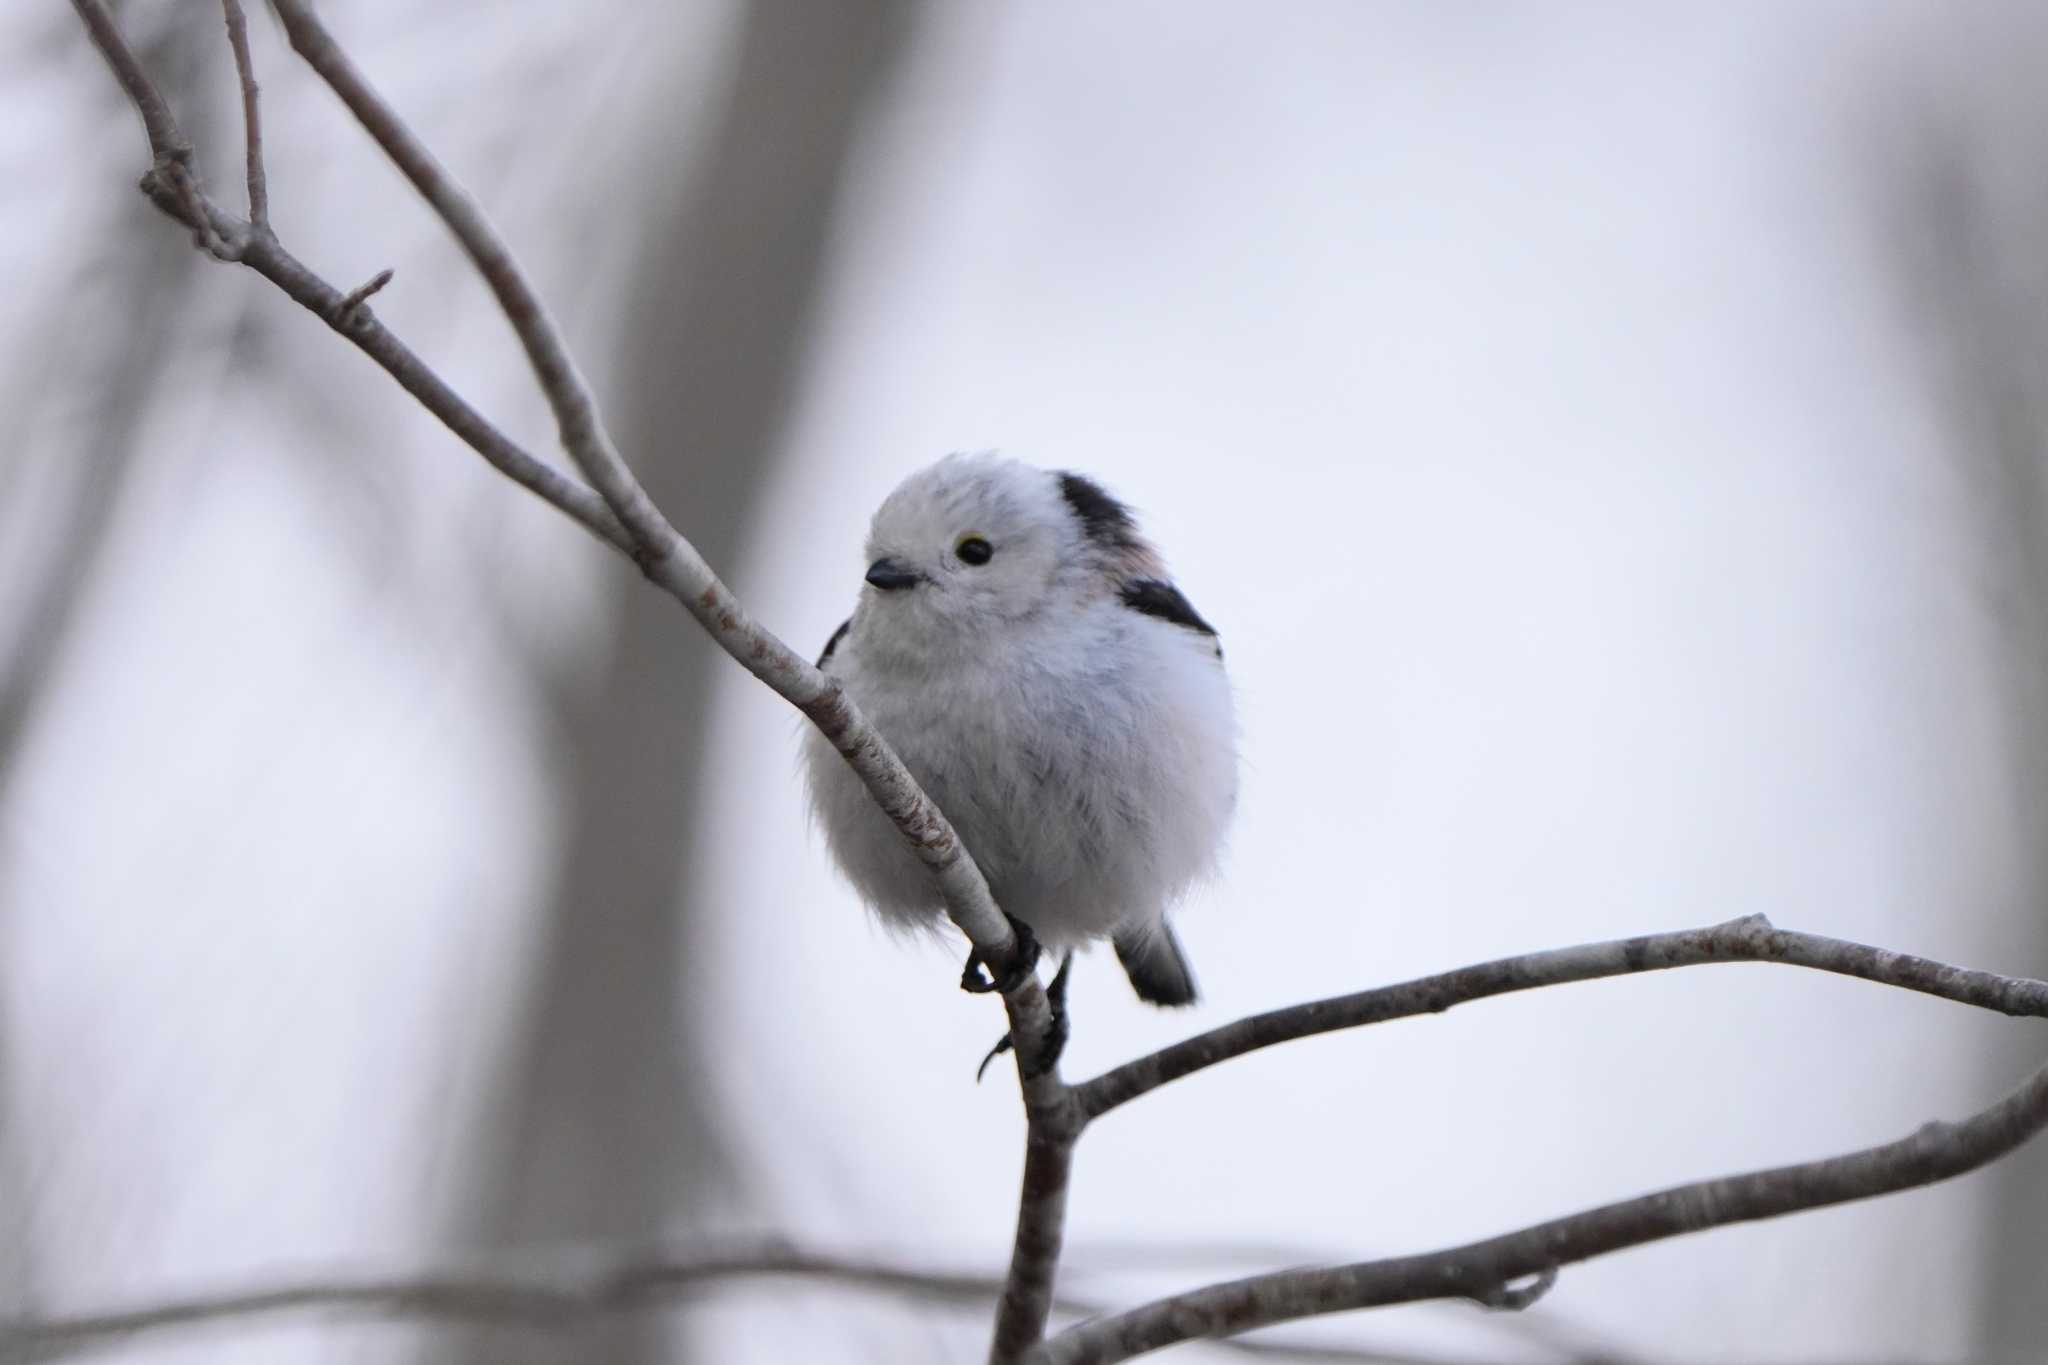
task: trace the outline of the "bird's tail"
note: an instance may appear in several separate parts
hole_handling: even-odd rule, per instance
[[[1113,939],[1115,950],[1139,999],[1155,1005],[1173,1007],[1191,1005],[1197,998],[1196,984],[1184,951],[1169,927],[1163,921],[1153,924],[1121,930]]]

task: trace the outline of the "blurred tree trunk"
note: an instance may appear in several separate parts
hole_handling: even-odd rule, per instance
[[[1948,451],[1965,496],[1957,556],[1970,566],[1991,625],[1993,667],[2003,716],[2007,823],[1979,845],[2010,850],[1993,868],[1959,871],[1957,884],[1996,916],[1999,972],[2048,977],[2048,370],[2048,109],[2024,56],[2048,52],[2048,29],[2034,12],[1992,8],[1993,21],[1948,30],[1961,49],[1941,53],[1971,77],[1928,98],[1923,89],[1888,92],[1887,108],[1904,110],[1904,124],[1888,126],[1886,174],[1896,195],[1887,212],[1909,323],[1926,347],[1929,372],[1947,417]],[[1977,1350],[1983,1359],[2037,1359],[2048,1339],[2048,1147],[2036,1142],[1992,1167]],[[2041,1062],[2041,1038],[2028,1030],[2004,1033],[1987,1070],[1999,1086]]]
[[[700,764],[714,678],[730,665],[671,602],[620,573],[620,614],[608,659],[562,685],[553,700],[568,738],[560,779],[569,832],[538,954],[538,975],[494,1104],[464,1240],[487,1246],[580,1239],[650,1240],[740,1199],[729,1134],[720,1130],[706,1081],[719,1051],[693,1007],[687,972],[698,925],[721,907],[685,896],[699,809],[716,791]],[[650,199],[622,369],[607,398],[613,427],[650,491],[716,568],[731,566],[776,453],[799,378],[841,176],[864,115],[886,87],[909,28],[901,0],[756,0],[744,13],[733,82],[721,119],[683,193]],[[609,1324],[578,1344],[577,1357],[618,1362],[674,1359],[663,1322]],[[563,1359],[560,1341],[519,1345],[503,1333],[473,1334],[470,1360]],[[697,111],[685,107],[644,110],[656,126],[687,128]]]
[[[0,820],[7,818],[23,771],[21,761],[115,544],[113,533],[131,476],[146,454],[149,420],[179,351],[177,336],[206,262],[184,236],[125,196],[108,199],[106,221],[79,227],[79,240],[95,244],[34,334],[50,341],[9,387],[0,417],[0,497],[20,497],[32,478],[20,461],[39,459],[58,468],[31,519],[37,542],[9,547],[5,565],[30,585],[18,598],[14,619],[0,623]],[[0,1075],[0,1313],[28,1307],[36,1294],[34,1137],[16,1115],[12,1076]],[[207,62],[214,33],[169,14],[137,15],[121,6],[133,45],[194,137],[204,144],[220,124]],[[114,321],[89,326],[81,321],[80,298],[108,301]],[[101,94],[110,119],[130,117],[125,98],[109,85]],[[74,17],[57,14],[52,44],[77,41]]]

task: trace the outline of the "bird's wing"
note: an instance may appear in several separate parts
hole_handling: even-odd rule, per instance
[[[1164,620],[1172,624],[1217,640],[1216,651],[1220,658],[1222,650],[1216,631],[1195,609],[1185,596],[1171,583],[1162,579],[1142,578],[1127,581],[1120,590],[1120,600],[1129,609]]]
[[[847,619],[833,633],[816,662],[816,667],[822,670],[832,657],[834,652],[851,627],[851,618]]]

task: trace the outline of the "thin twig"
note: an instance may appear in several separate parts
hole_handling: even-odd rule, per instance
[[[1601,942],[1501,959],[1380,988],[1277,1009],[1220,1026],[1124,1064],[1072,1088],[1084,1115],[1089,1121],[1176,1079],[1263,1048],[1300,1038],[1437,1012],[1479,999],[1553,985],[1690,966],[1742,962],[1790,965],[1855,977],[2017,1016],[2048,1017],[2048,983],[1953,967],[1935,961],[1822,936],[1777,929],[1764,916],[1755,915],[1704,928]]]
[[[246,136],[246,177],[250,222],[256,233],[270,232],[267,185],[263,156],[259,104],[259,90],[254,74],[245,14],[240,0],[222,0],[224,19],[234,57],[241,93]]]
[[[338,310],[343,325],[352,325],[357,312],[367,300],[388,285],[396,274],[392,268],[385,268],[343,297]]]
[[[1929,1123],[1908,1138],[1846,1155],[1683,1185],[1535,1225],[1494,1238],[1413,1256],[1258,1276],[1182,1294],[1062,1331],[1027,1357],[1035,1365],[1106,1365],[1192,1338],[1220,1336],[1314,1315],[1434,1299],[1484,1297],[1519,1280],[1623,1249],[1732,1223],[1765,1219],[1924,1186],[1976,1169],[2008,1153],[2048,1124],[2048,1066],[2002,1100],[1959,1124]]]

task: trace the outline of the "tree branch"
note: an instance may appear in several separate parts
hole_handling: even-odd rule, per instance
[[[1846,1155],[1687,1184],[1535,1225],[1486,1240],[1414,1256],[1258,1276],[1176,1295],[1118,1315],[1087,1322],[1058,1334],[1027,1358],[1037,1365],[1104,1365],[1196,1337],[1220,1336],[1313,1315],[1448,1297],[1485,1297],[1523,1278],[1552,1276],[1558,1267],[1642,1244],[1738,1222],[1760,1220],[1928,1185],[1975,1169],[2008,1153],[2048,1125],[2048,1066],[2002,1100],[1959,1124],[1929,1123],[1908,1138]]]
[[[73,6],[125,92],[142,118],[151,153],[154,159],[176,158],[190,160],[192,146],[184,136],[166,102],[123,37],[101,0],[73,0]]]
[[[653,504],[616,451],[596,414],[594,401],[536,293],[485,216],[363,78],[318,20],[300,0],[275,0],[292,45],[322,76],[434,208],[477,265],[521,339],[559,423],[563,443],[598,489],[595,495],[518,449],[383,330],[364,307],[342,309],[343,298],[270,239],[203,198],[190,165],[190,149],[164,101],[128,48],[101,0],[73,0],[74,6],[142,115],[156,164],[143,187],[161,209],[228,247],[219,254],[252,267],[365,349],[429,407],[493,464],[636,560],[646,577],[680,601],[726,653],[805,714],[838,749],[932,874],[949,917],[998,972],[1016,962],[1019,943],[953,828],[835,682],[749,617],[736,598]],[[1049,1004],[1035,975],[1005,996],[1027,1106],[1058,1102],[1064,1091],[1039,1042],[1050,1032]],[[361,339],[373,327],[385,357]]]
[[[989,1356],[990,1365],[1009,1365],[1043,1340],[1054,1301],[1055,1280],[1063,1241],[1066,1200],[1074,1149],[1086,1122],[1067,1089],[1056,1106],[1038,1105],[1030,1109],[1025,1158],[1010,1268],[998,1307]]]
[[[1681,1186],[1482,1241],[1424,1255],[1260,1276],[1203,1288],[1068,1330],[1024,1358],[1053,1365],[1122,1360],[1186,1338],[1224,1335],[1306,1316],[1423,1299],[1465,1297],[1499,1306],[1522,1307],[1548,1288],[1559,1266],[1636,1245],[1734,1222],[1763,1219],[1934,1183],[1991,1162],[2048,1125],[2048,1067],[2004,1100],[1959,1125],[1931,1123],[1907,1139],[1844,1156]],[[1492,961],[1383,988],[1271,1011],[1192,1037],[1071,1088],[1084,1123],[1182,1076],[1259,1049],[1299,1038],[1443,1010],[1489,996],[1612,976],[1728,962],[1776,963],[1845,975],[2016,1016],[2048,1017],[2048,983],[1972,970],[1825,936],[1776,929],[1760,914],[1704,928],[1596,943]],[[1533,1276],[1536,1284],[1518,1289],[1514,1282]]]
[[[192,149],[163,99],[126,43],[101,0],[73,0],[74,7],[143,117],[154,163],[141,188],[162,212],[193,229],[237,245],[230,259],[259,273],[365,353],[495,469],[549,503],[607,543],[624,551],[630,546],[623,530],[597,494],[563,475],[509,439],[439,377],[422,359],[364,309],[347,310],[343,294],[291,255],[274,237],[258,233],[208,199],[191,169]]]
[[[479,271],[517,334],[559,425],[561,443],[626,528],[640,556],[671,554],[681,539],[633,475],[602,423],[593,393],[579,371],[550,312],[483,211],[372,86],[304,0],[272,0],[293,50],[317,72],[449,229]]]
[[[10,1360],[58,1354],[98,1340],[199,1323],[313,1309],[344,1309],[381,1317],[416,1319],[462,1319],[560,1326],[611,1313],[646,1307],[740,1278],[801,1278],[901,1298],[984,1306],[997,1296],[1002,1283],[990,1276],[909,1267],[853,1257],[803,1251],[778,1241],[681,1252],[585,1274],[532,1274],[436,1273],[413,1277],[317,1280],[202,1296],[77,1317],[14,1321],[0,1326],[0,1353]],[[1093,1305],[1071,1305],[1075,1313],[1094,1311]]]
[[[1704,928],[1588,944],[1506,958],[1371,990],[1273,1010],[1209,1030],[1075,1085],[1072,1090],[1086,1120],[1091,1120],[1161,1086],[1221,1062],[1291,1040],[1445,1010],[1475,1000],[1542,987],[1636,973],[1719,963],[1775,963],[1846,975],[2018,1016],[2048,1017],[2048,983],[1969,970],[1843,940],[1775,928],[1764,915],[1755,915]]]
[[[679,601],[729,655],[799,709],[833,742],[914,848],[939,885],[949,916],[990,963],[1005,968],[1017,958],[1018,941],[950,824],[834,681],[756,622],[652,501],[619,453],[602,422],[595,400],[537,291],[485,214],[366,80],[304,0],[273,0],[293,48],[314,68],[444,222],[477,268],[516,332],[556,417],[562,443],[626,530],[643,573]],[[1009,1002],[1014,1037],[1043,1037],[1051,1015],[1036,978],[1026,981]],[[1019,1048],[1021,1071],[1041,1070],[1034,1048]]]
[[[0,1320],[0,1358],[12,1362],[50,1361],[109,1341],[209,1323],[308,1312],[344,1312],[378,1319],[417,1321],[451,1320],[566,1328],[603,1316],[657,1307],[745,1279],[791,1279],[901,1300],[985,1310],[1004,1291],[1005,1281],[991,1275],[907,1265],[880,1258],[804,1250],[777,1238],[624,1258],[608,1269],[509,1273],[441,1271],[408,1276],[322,1278],[205,1294],[74,1316]],[[1227,1344],[1242,1355],[1385,1363],[1390,1357],[1365,1348],[1304,1346],[1278,1342],[1238,1341]],[[1057,1311],[1070,1318],[1099,1314],[1104,1308],[1095,1301],[1063,1295],[1054,1300]]]
[[[755,621],[648,497],[604,430],[593,397],[540,298],[485,215],[366,81],[310,9],[298,0],[273,0],[294,49],[321,75],[447,225],[480,271],[518,335],[557,419],[562,442],[597,492],[569,480],[504,437],[377,322],[363,302],[377,282],[344,297],[290,256],[267,227],[253,69],[242,41],[234,42],[249,129],[252,223],[240,222],[204,198],[184,136],[100,0],[72,1],[143,117],[155,164],[142,186],[159,208],[190,226],[216,255],[254,268],[369,354],[496,467],[634,559],[647,578],[679,601],[726,653],[796,707],[832,742],[924,863],[951,919],[998,975],[1020,964],[1021,945],[957,834],[839,685]],[[1020,984],[1003,994],[1031,1138],[1041,1152],[1070,1151],[1076,1130],[1069,1093],[1044,1042],[1052,1036],[1050,1005],[1036,973],[1019,973]],[[1003,1321],[1011,1340],[1042,1338],[1059,1247],[1065,1179],[1025,1180],[1012,1280],[1019,1289],[1004,1299]],[[231,39],[245,38],[234,0],[225,0]],[[1039,1194],[1050,1188],[1060,1197],[1047,1205]]]

